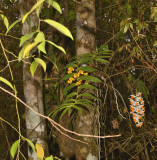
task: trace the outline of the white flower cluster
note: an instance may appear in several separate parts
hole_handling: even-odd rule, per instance
[[[133,116],[133,119],[136,125],[136,127],[142,127],[144,120],[145,113],[144,102],[142,97],[142,93],[137,93],[135,97],[135,95],[131,95],[131,98],[129,98],[130,100],[130,114],[134,115]]]

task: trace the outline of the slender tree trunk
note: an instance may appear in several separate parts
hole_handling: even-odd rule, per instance
[[[43,99],[43,94],[42,75],[42,69],[39,65],[35,73],[34,77],[31,75],[30,70],[30,64],[26,63],[23,63],[23,78],[24,84],[23,82],[25,100],[26,104],[33,108],[33,109],[41,114],[44,114]],[[25,113],[26,123],[26,128],[27,136],[32,142],[36,144],[37,143],[41,144],[44,149],[45,155],[46,157],[48,154],[48,146],[46,141],[47,137],[46,127],[45,120],[38,115],[37,115],[33,112],[27,108],[26,109]],[[36,14],[32,14],[30,17],[30,25],[28,25],[26,21],[23,24],[22,30],[22,34],[25,35],[31,31],[32,27],[37,27],[38,23],[38,20]],[[28,159],[31,160],[37,160],[37,156],[36,153],[32,152],[32,151],[31,147],[28,147]],[[29,7],[26,9],[30,10],[33,2],[37,2],[32,0],[30,5],[29,1],[19,0],[20,6],[25,6]],[[31,60],[29,59],[25,59],[25,62],[31,62]],[[23,16],[23,11],[21,7],[21,16]],[[32,54],[34,53],[30,53],[30,55]]]
[[[77,55],[88,53],[91,53],[95,51],[95,30],[96,26],[95,17],[95,1],[93,0],[81,0],[81,2],[78,7],[77,10],[77,22],[76,20],[77,28],[77,36],[76,47]],[[76,122],[76,131],[80,133],[85,134],[98,135],[98,131],[97,122],[98,116],[97,109],[95,108],[90,108],[89,111],[83,110],[82,115],[78,116]],[[76,147],[76,156],[78,160],[97,160],[98,158],[99,149],[98,140],[96,139],[85,137],[81,139],[89,144],[87,145],[83,145],[85,144],[78,143]]]

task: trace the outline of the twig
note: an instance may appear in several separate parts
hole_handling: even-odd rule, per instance
[[[107,138],[120,137],[121,135],[122,134],[117,135],[113,135],[101,136],[92,135],[84,134],[80,134],[76,132],[72,131],[69,130],[65,128],[61,125],[56,122],[50,118],[39,113],[33,109],[19,98],[9,91],[5,89],[2,87],[0,87],[0,89],[7,93],[15,98],[24,105],[38,115],[46,119],[51,122],[52,125],[56,127],[57,126],[64,130],[65,131],[69,133],[71,133],[78,136],[83,137],[99,138]],[[60,129],[57,130],[60,131]],[[69,137],[71,138],[70,135]]]

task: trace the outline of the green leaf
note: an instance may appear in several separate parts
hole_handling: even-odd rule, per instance
[[[49,5],[53,6],[53,8],[55,8],[58,12],[62,14],[62,11],[59,4],[55,1],[53,0],[48,0]]]
[[[68,110],[71,110],[71,107],[67,107],[69,108],[65,108],[62,112],[61,116],[59,117],[61,118],[65,115]]]
[[[90,104],[78,101],[76,101],[75,104],[83,106],[88,108],[88,107],[92,106]]]
[[[71,107],[77,110],[81,113],[82,113],[82,112],[81,108],[76,105],[74,105]]]
[[[67,74],[61,79],[64,80],[68,80],[69,78],[74,76],[74,73],[69,73],[71,74]]]
[[[35,151],[35,147],[31,140],[27,139],[26,140],[31,147],[33,151],[34,153]]]
[[[78,80],[84,80],[94,82],[100,82],[102,81],[98,78],[93,76],[82,76],[78,78],[80,79]]]
[[[66,53],[63,47],[57,45],[51,41],[47,41],[49,40],[46,41],[60,50],[64,53],[66,54]]]
[[[22,60],[24,51],[26,48],[26,47],[31,43],[27,42],[24,47],[20,50],[18,57],[19,62]]]
[[[109,63],[110,62],[106,60],[101,58],[95,58],[96,61],[102,63],[107,64],[105,63]]]
[[[23,19],[21,18],[17,20],[12,23],[8,28],[6,32],[6,34],[18,23]]]
[[[98,101],[98,98],[88,93],[81,93],[83,94],[79,94],[78,97],[86,97],[94,99],[97,99]]]
[[[76,100],[84,103],[87,103],[92,105],[95,106],[95,103],[88,99],[78,99],[80,100]]]
[[[9,24],[7,17],[2,14],[0,14],[1,19],[3,20],[4,24],[8,30]]]
[[[23,24],[29,14],[35,10],[38,6],[42,4],[45,0],[38,0],[40,1],[36,1],[38,2],[32,7],[30,11],[25,14],[22,20],[22,22]]]
[[[89,66],[82,66],[78,68],[78,70],[82,70],[87,72],[91,72],[96,71],[98,70],[94,68]]]
[[[6,79],[2,77],[0,77],[0,81],[1,81],[7,85],[11,88],[16,92],[16,91],[11,83]]]
[[[153,46],[157,46],[157,41],[155,41],[153,45]]]
[[[46,158],[44,159],[47,160],[54,160],[52,155]]]
[[[16,140],[18,141],[15,141],[11,147],[10,152],[12,157],[14,158],[14,157],[19,145],[20,145],[20,140]]]
[[[77,95],[77,93],[75,92],[73,92],[67,95],[65,100]]]
[[[42,42],[37,46],[38,50],[39,50],[46,54],[45,46],[45,42]]]
[[[45,22],[52,26],[65,35],[69,37],[73,40],[73,37],[70,32],[66,27],[59,23],[55,21],[49,19],[45,19],[47,20],[44,20]]]
[[[137,80],[136,83],[138,92],[142,92],[142,93],[148,104],[149,104],[148,98],[149,92],[149,91],[144,82],[140,80]]]
[[[34,41],[36,42],[40,42],[45,41],[45,36],[43,32],[39,32],[35,38]]]
[[[43,68],[45,73],[46,69],[46,64],[43,60],[39,58],[35,58],[35,61],[41,65]]]
[[[19,46],[21,47],[23,43],[30,39],[31,37],[32,39],[32,36],[37,32],[32,32],[28,34],[21,37],[20,41],[20,45]]]
[[[75,99],[65,99],[63,103],[64,106],[66,103],[72,102],[75,102]]]
[[[77,88],[80,89],[93,89],[97,90],[97,88],[92,85],[88,84],[84,84],[82,85],[81,85]]]
[[[73,83],[71,84],[63,90],[63,94],[66,95],[68,91],[75,87],[76,85],[76,83]]]
[[[126,33],[129,28],[129,23],[127,23],[124,28],[124,33]]]
[[[86,58],[82,58],[80,61],[80,64],[88,62],[91,62],[93,59],[93,57],[84,57]]]
[[[33,42],[33,43],[28,45],[25,49],[23,54],[23,58],[25,58],[26,55],[30,53],[29,52],[40,42]]]
[[[73,62],[68,63],[65,68],[67,68],[71,67],[75,68],[79,65],[77,65],[77,61],[73,61]]]
[[[34,74],[39,64],[38,62],[34,61],[31,63],[30,70],[31,73],[33,77],[34,75]]]

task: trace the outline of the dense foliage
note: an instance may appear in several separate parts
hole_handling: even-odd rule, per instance
[[[22,80],[22,62],[25,57],[29,57],[29,51],[36,47],[39,49],[39,55],[33,55],[30,70],[33,76],[39,64],[44,68],[44,100],[46,115],[57,121],[68,113],[68,125],[70,130],[73,130],[75,117],[77,113],[81,114],[81,108],[96,107],[99,109],[100,136],[106,135],[121,134],[121,137],[117,138],[101,139],[100,142],[101,155],[102,159],[148,159],[157,160],[157,121],[156,117],[157,113],[157,49],[156,33],[157,31],[157,9],[155,1],[139,0],[128,1],[118,0],[100,0],[96,1],[96,20],[97,24],[96,31],[96,51],[76,58],[75,49],[75,44],[71,39],[76,38],[76,18],[75,9],[80,2],[73,0],[68,3],[68,7],[61,1],[56,2],[54,1],[39,0],[31,10],[25,11],[25,16],[19,20],[19,9],[18,2],[0,1],[0,53],[1,57],[0,68],[0,80],[3,87],[11,88],[15,95],[23,99]],[[1,136],[7,139],[0,139],[1,146],[0,151],[3,159],[10,156],[5,146],[8,146],[9,150],[14,142],[13,150],[17,149],[19,142],[17,133],[9,135],[10,125],[8,128],[8,123],[17,128],[19,134],[25,135],[24,119],[25,120],[23,107],[15,101],[12,97],[8,98],[6,93],[1,91],[1,123],[2,129]],[[21,36],[21,22],[27,21],[29,24],[29,16],[36,8],[40,22],[37,30],[33,30],[27,35]],[[142,125],[137,125],[134,120],[137,115],[135,104],[139,103],[138,92],[143,98],[144,104],[136,104],[142,110],[141,105],[144,105],[145,110],[145,114],[142,114]],[[23,138],[23,140],[27,141],[35,150],[35,146],[27,139]],[[23,119],[21,127],[17,120],[17,114],[19,119]],[[55,137],[53,141],[48,143],[52,150]],[[131,100],[129,103],[129,99],[133,96],[138,97]],[[53,105],[57,106],[55,110],[51,110]],[[36,150],[41,149],[40,146],[36,146]],[[42,9],[39,6],[44,2]],[[17,103],[20,109],[18,114]],[[58,152],[52,154],[57,156]],[[137,120],[141,124],[141,120]]]

